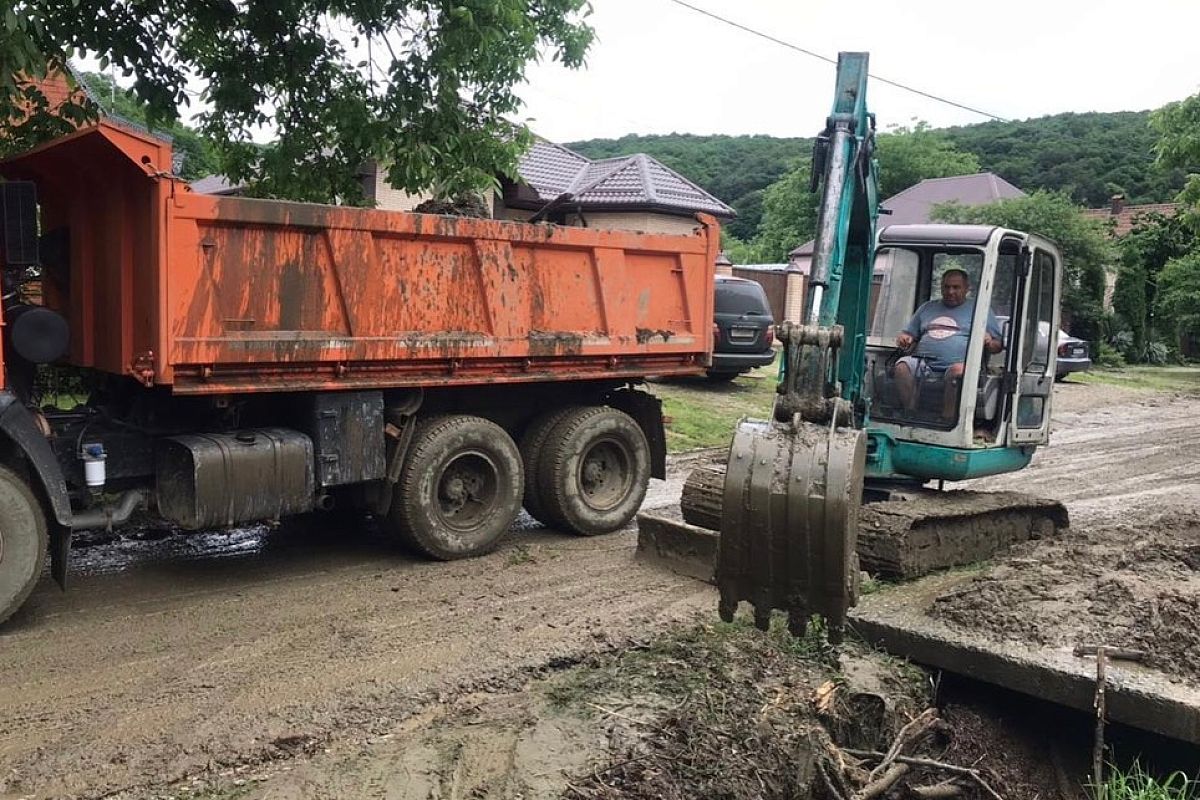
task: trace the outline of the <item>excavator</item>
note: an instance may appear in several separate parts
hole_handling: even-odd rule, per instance
[[[946,538],[986,529],[1001,542],[1029,538],[1066,525],[1066,510],[1059,504],[1009,493],[941,491],[945,483],[1021,470],[1048,438],[1063,276],[1061,255],[1054,243],[1039,235],[994,226],[929,224],[876,227],[879,214],[874,116],[867,109],[868,54],[839,54],[833,108],[813,155],[814,190],[820,189],[818,224],[802,322],[780,324],[777,334],[784,347],[772,419],[741,421],[733,438],[724,475],[716,569],[722,619],[731,620],[740,602],[753,604],[756,626],[766,629],[773,610],[786,611],[790,632],[800,635],[814,614],[824,618],[830,638],[839,642],[848,609],[857,602],[862,510],[896,515]],[[910,322],[919,309],[943,309],[955,299],[974,311],[956,319],[934,318],[923,335],[938,338],[969,328],[964,361],[942,370],[923,352]]]

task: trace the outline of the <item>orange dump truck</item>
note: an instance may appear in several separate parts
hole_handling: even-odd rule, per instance
[[[487,552],[523,507],[543,523],[588,536],[625,526],[641,503],[649,477],[664,475],[665,448],[660,402],[636,387],[648,375],[700,375],[710,359],[717,224],[701,214],[693,235],[658,235],[200,195],[172,176],[168,144],[103,122],[0,164],[0,253],[4,278],[3,389],[0,393],[0,621],[27,598],[49,554],[56,579],[64,580],[72,530],[123,524],[140,508],[189,530],[277,518],[338,506],[375,515],[390,530],[433,558],[450,559]],[[38,408],[35,376],[40,364],[82,367],[88,400],[69,411]]]

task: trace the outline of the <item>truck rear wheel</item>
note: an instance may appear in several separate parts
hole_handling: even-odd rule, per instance
[[[496,424],[476,416],[455,415],[435,417],[418,424],[393,497],[389,520],[400,535],[424,554],[441,561],[477,556],[490,551],[514,521],[522,501],[523,473],[520,454],[510,436]]]
[[[48,533],[46,519],[41,506],[26,483],[10,469],[0,466],[0,624],[9,618],[27,599],[41,575],[48,550]]]
[[[549,411],[537,417],[529,424],[521,437],[519,447],[523,461],[525,480],[523,504],[527,512],[536,520],[548,526],[559,524],[548,512],[540,488],[539,483],[536,479],[547,441],[554,428],[568,415],[578,412],[586,407],[570,406]]]
[[[577,409],[564,417],[549,435],[544,446],[538,473],[539,490],[547,512],[554,522],[579,535],[596,535],[620,529],[632,519],[644,499],[650,474],[650,451],[644,432],[630,416],[614,408],[602,406]]]

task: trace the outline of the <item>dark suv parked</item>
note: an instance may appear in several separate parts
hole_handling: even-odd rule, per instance
[[[714,349],[712,363],[707,375],[714,380],[729,380],[756,367],[771,363],[774,359],[773,342],[773,320],[766,295],[761,285],[751,280],[720,275],[715,278]]]

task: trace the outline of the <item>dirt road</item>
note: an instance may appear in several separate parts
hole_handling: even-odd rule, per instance
[[[518,692],[531,674],[646,637],[677,621],[712,615],[715,601],[711,587],[635,563],[633,531],[591,539],[569,538],[527,524],[490,557],[450,565],[414,560],[378,537],[337,530],[252,530],[185,540],[177,536],[146,543],[108,542],[77,550],[72,588],[63,595],[46,579],[27,608],[0,632],[0,797],[155,795],[187,777],[249,764],[299,761],[320,772],[324,750],[388,757],[388,742],[416,720],[474,697]],[[1131,503],[1155,503],[1181,497],[1194,504],[1199,477],[1189,444],[1200,436],[1200,399],[1066,385],[1059,394],[1054,447],[1039,454],[1026,473],[988,481],[991,486],[1035,491],[1068,501],[1074,525],[1124,513]],[[364,796],[370,793],[325,774],[312,792],[300,785],[260,796]],[[674,503],[689,464],[676,464],[672,480],[654,487],[647,505]],[[562,742],[554,730],[538,734]]]

